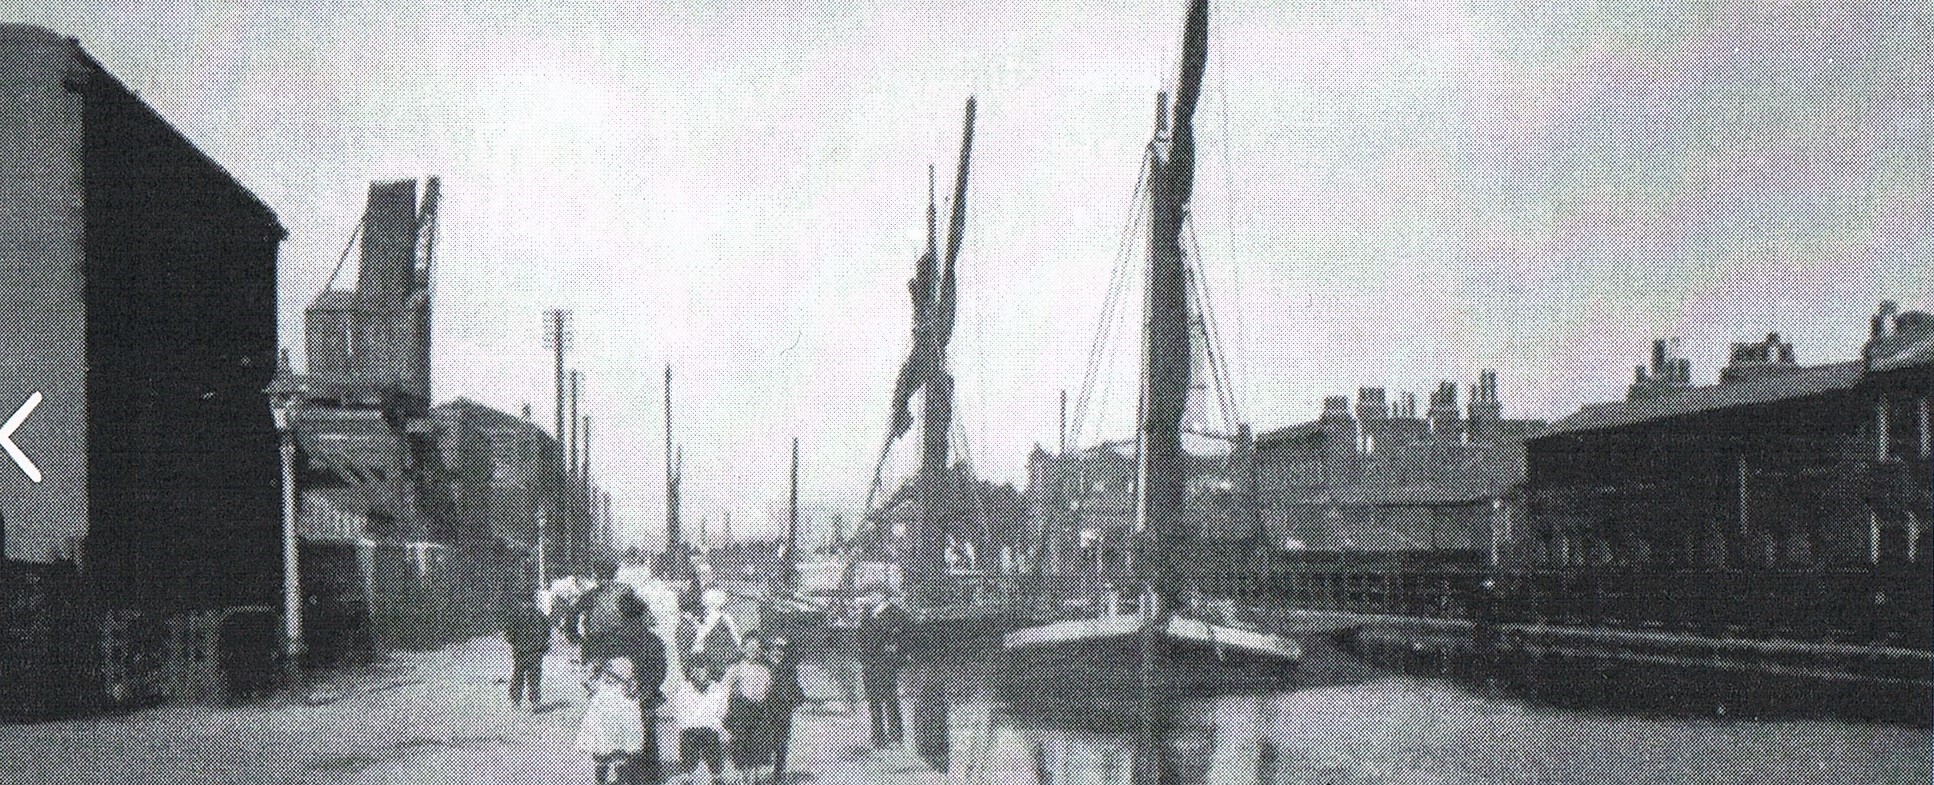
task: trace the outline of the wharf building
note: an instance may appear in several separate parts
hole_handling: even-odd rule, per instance
[[[1052,575],[1125,575],[1129,567],[1134,519],[1135,467],[1132,444],[1104,443],[1056,455],[1037,445],[1029,456],[1026,488],[1022,497],[1027,509],[1026,528],[1020,541],[1024,569]]]
[[[1415,394],[1402,393],[1391,401],[1383,388],[1361,387],[1354,402],[1347,396],[1329,396],[1319,419],[1259,435],[1255,446],[1261,514],[1270,546],[1260,585],[1272,602],[1286,607],[1381,614],[1444,616],[1462,613],[1465,600],[1498,563],[1502,534],[1521,513],[1519,487],[1525,472],[1525,440],[1546,426],[1541,420],[1505,418],[1494,371],[1484,370],[1469,390],[1468,404],[1459,406],[1457,384],[1442,381],[1420,414]]]
[[[497,561],[490,590],[499,604],[507,606],[515,595],[528,595],[535,585],[536,557],[540,538],[553,576],[579,562],[606,555],[608,539],[604,531],[555,525],[550,513],[565,482],[561,469],[564,445],[525,416],[516,416],[462,397],[433,408],[442,470],[441,490],[473,539],[490,542]]]
[[[429,647],[495,627],[501,605],[521,588],[534,590],[536,544],[543,511],[553,509],[562,490],[558,440],[521,419],[464,399],[432,407],[431,290],[433,285],[439,180],[431,177],[419,193],[417,180],[372,182],[359,227],[360,262],[353,290],[326,285],[306,311],[307,367],[301,404],[292,419],[302,460],[298,481],[304,588],[311,614],[310,660],[318,664],[355,659],[383,649]],[[553,525],[549,543],[554,559],[574,533]]]
[[[958,576],[1012,571],[1015,557],[1014,543],[1020,541],[1029,510],[1020,492],[1010,483],[996,483],[978,478],[965,461],[953,465],[943,500],[946,508],[936,517],[945,545],[942,560],[949,573]],[[922,518],[916,478],[908,478],[884,500],[867,520],[868,546],[893,563],[910,564],[913,557],[914,539]]]
[[[1527,520],[1509,532],[1508,571],[1516,576],[1514,591],[1542,617],[1744,635],[1934,648],[1930,589],[1931,451],[1929,409],[1934,393],[1934,316],[1884,303],[1873,319],[1861,358],[1818,365],[1798,365],[1793,347],[1775,332],[1761,341],[1737,343],[1714,385],[1692,386],[1688,363],[1663,342],[1655,343],[1649,367],[1639,367],[1625,400],[1587,405],[1528,442]]]
[[[1421,414],[1413,393],[1390,400],[1383,388],[1362,388],[1356,400],[1332,395],[1318,419],[1189,453],[1192,464],[1183,514],[1191,523],[1192,577],[1201,587],[1233,595],[1252,594],[1269,586],[1294,595],[1318,561],[1341,582],[1358,572],[1396,573],[1414,562],[1456,562],[1463,582],[1475,581],[1493,555],[1500,519],[1516,513],[1516,489],[1524,474],[1524,439],[1545,425],[1542,421],[1503,418],[1494,372],[1486,370],[1471,387],[1468,406],[1460,406],[1457,385],[1442,382]],[[1029,478],[1023,498],[1028,512],[1018,555],[1022,570],[1106,579],[1131,573],[1135,506],[1133,443],[1106,443],[1056,456],[1037,446],[1029,460]],[[1325,588],[1302,599],[1334,605],[1341,601]]]
[[[1136,459],[1133,441],[1102,443],[1056,455],[1037,445],[1029,457],[1027,486],[1015,501],[1021,515],[1003,560],[1012,570],[1117,582],[1132,575],[1136,508]],[[1252,581],[1260,565],[1257,559],[1269,540],[1255,502],[1254,452],[1240,435],[1231,440],[1200,438],[1197,450],[1185,451],[1189,464],[1182,514],[1189,523],[1189,537],[1184,541],[1186,576],[1201,588],[1213,589],[1218,580]]]
[[[273,678],[277,637],[281,527],[278,438],[263,391],[275,370],[277,254],[285,232],[274,212],[72,41],[36,26],[0,25],[0,214],[0,417],[18,419],[7,437],[19,454],[0,459],[0,718],[39,718],[156,696],[199,697],[259,691]]]
[[[1263,516],[1274,545],[1292,551],[1390,552],[1401,551],[1488,551],[1500,501],[1507,500],[1524,475],[1524,440],[1544,426],[1543,421],[1503,418],[1494,372],[1486,369],[1469,389],[1468,406],[1459,407],[1457,385],[1445,380],[1430,396],[1428,408],[1419,414],[1416,396],[1405,392],[1391,402],[1383,388],[1361,388],[1353,404],[1348,396],[1329,396],[1319,419],[1261,434],[1256,438]]]

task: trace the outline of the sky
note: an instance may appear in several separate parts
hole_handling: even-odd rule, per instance
[[[754,2],[64,2],[12,6],[3,17],[68,34],[276,211],[290,232],[280,255],[282,341],[301,358],[301,311],[328,280],[360,214],[369,180],[442,177],[434,373],[438,400],[463,396],[515,413],[526,401],[549,424],[551,372],[541,313],[572,308],[596,473],[612,494],[621,535],[657,543],[663,524],[662,368],[675,366],[677,437],[686,450],[685,526],[731,513],[737,537],[778,532],[790,438],[802,439],[802,495],[809,512],[858,515],[886,426],[892,381],[911,338],[906,281],[923,246],[928,164],[948,193],[966,98],[979,100],[952,363],[961,435],[981,476],[1022,482],[1029,450],[1057,442],[1059,391],[1078,399],[1124,239],[1157,94],[1173,82],[1185,2],[1018,0],[1000,3]],[[1804,364],[1855,358],[1878,300],[1934,308],[1934,5],[1740,2],[1594,4],[1234,1],[1213,3],[1192,221],[1239,412],[1260,431],[1314,419],[1324,397],[1377,385],[1427,396],[1441,378],[1467,385],[1494,367],[1507,416],[1557,419],[1590,402],[1619,398],[1654,338],[1676,337],[1698,383],[1711,383],[1730,343],[1781,331]],[[1080,430],[1082,444],[1132,433],[1139,244],[1129,244],[1125,298]],[[918,447],[903,442],[887,475],[908,473]]]

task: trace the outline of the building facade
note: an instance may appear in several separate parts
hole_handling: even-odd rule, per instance
[[[1259,435],[1256,440],[1263,516],[1273,543],[1282,549],[1354,552],[1387,551],[1488,550],[1499,502],[1508,501],[1524,473],[1524,439],[1545,425],[1541,421],[1503,418],[1494,372],[1485,370],[1471,387],[1467,406],[1459,407],[1457,386],[1446,380],[1430,397],[1429,407],[1420,416],[1415,396],[1407,392],[1390,402],[1383,388],[1362,388],[1353,404],[1347,396],[1330,396],[1319,419]]]
[[[360,253],[355,289],[324,288],[305,312],[309,370],[301,379],[304,395],[291,419],[301,457],[299,516],[307,606],[317,620],[311,625],[311,659],[320,664],[364,655],[371,649],[427,647],[487,627],[499,549],[484,533],[467,524],[458,507],[431,403],[431,302],[440,181],[431,176],[419,191],[417,180],[378,181],[369,185],[365,211],[354,233]]]
[[[506,603],[512,594],[527,593],[536,585],[537,542],[542,538],[547,574],[554,576],[611,555],[603,529],[587,519],[574,530],[549,519],[549,512],[564,482],[559,469],[562,446],[557,439],[529,421],[461,397],[433,409],[443,472],[443,491],[462,526],[463,539],[487,559],[491,595]]]
[[[1798,365],[1792,346],[1773,333],[1761,341],[1735,344],[1717,383],[1693,387],[1684,363],[1656,344],[1650,374],[1643,367],[1626,400],[1588,405],[1529,442],[1528,520],[1511,535],[1510,563],[1545,614],[1697,628],[1717,634],[1731,627],[1772,635],[1930,646],[1928,569],[1931,470],[1928,407],[1934,392],[1934,317],[1885,305],[1873,321],[1863,358],[1820,365]]]
[[[263,395],[275,366],[277,252],[285,233],[275,214],[71,40],[29,25],[0,25],[0,164],[7,170],[0,193],[0,408],[26,412],[13,436],[23,458],[0,463],[0,504],[8,560],[72,563],[89,606],[66,630],[77,637],[58,650],[81,653],[90,674],[113,672],[126,662],[94,662],[93,652],[139,649],[140,661],[169,665],[127,678],[72,686],[76,704],[92,703],[104,682],[117,684],[112,691],[253,689],[274,651],[273,614],[280,577],[279,459],[275,429]],[[212,670],[188,675],[187,664],[216,660],[238,681],[224,686]],[[212,652],[191,639],[216,641]]]

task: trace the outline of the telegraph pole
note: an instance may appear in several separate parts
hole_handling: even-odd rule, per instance
[[[565,407],[565,378],[564,360],[573,336],[571,325],[572,313],[569,309],[553,309],[546,312],[546,344],[554,353],[554,398],[555,408],[554,433],[560,447],[555,468],[558,474],[557,481],[552,487],[550,502],[551,514],[546,522],[562,522],[566,520],[563,513],[565,504],[564,491],[568,484],[569,472],[563,443],[566,438]],[[540,538],[545,527],[540,525]]]
[[[591,552],[594,559],[603,557],[589,541],[599,522],[598,501],[591,479],[591,418],[587,415],[582,417],[579,477],[577,491],[580,504],[582,536],[579,550]]]
[[[677,559],[669,569],[676,569],[683,562],[682,535],[680,527],[679,490],[678,486],[682,469],[682,454],[678,457],[678,468],[674,464],[672,426],[672,367],[667,363],[664,372],[664,394],[666,489],[665,553],[668,559]]]
[[[582,445],[582,422],[579,412],[581,372],[573,368],[568,374],[570,441],[570,470],[565,479],[567,489],[565,514],[562,519],[565,539],[565,558],[573,566],[577,566],[578,548],[583,498],[578,494],[583,474]]]
[[[788,517],[788,532],[781,569],[782,587],[788,594],[798,589],[797,553],[799,536],[799,438],[793,437],[792,444]]]
[[[544,603],[545,580],[544,569],[545,511],[541,502],[530,497],[541,476],[529,452],[531,430],[542,431],[532,425],[532,408],[528,402],[522,406],[522,419],[527,427],[520,430],[518,436],[518,450],[519,476],[530,481],[525,486],[525,499],[533,515],[532,520],[534,541],[531,555],[534,577],[533,598],[541,609]]]

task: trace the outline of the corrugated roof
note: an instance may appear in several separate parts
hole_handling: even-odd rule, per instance
[[[1889,355],[1874,358],[1871,364],[1871,370],[1875,372],[1888,372],[1920,367],[1934,367],[1934,333],[1921,336],[1913,342]]]
[[[330,288],[320,292],[310,306],[309,310],[323,311],[332,310],[354,310],[357,305],[356,291]]]
[[[1736,382],[1689,388],[1678,392],[1654,395],[1631,400],[1590,404],[1546,429],[1538,439],[1561,434],[1618,427],[1698,413],[1812,396],[1855,387],[1864,374],[1862,361],[1851,361],[1825,365],[1804,367],[1781,373],[1750,377]]]
[[[1255,437],[1257,443],[1268,443],[1281,442],[1325,434],[1322,421],[1318,420],[1292,425],[1263,433]]]

